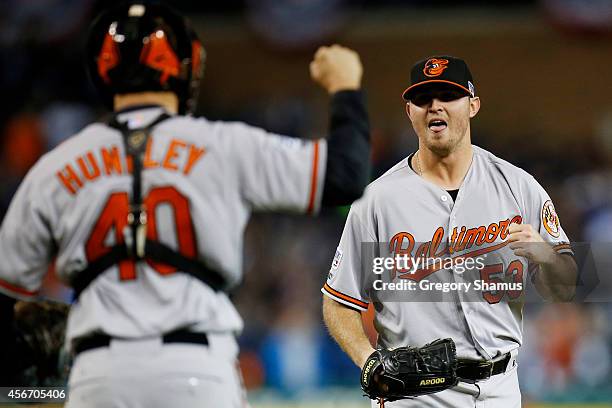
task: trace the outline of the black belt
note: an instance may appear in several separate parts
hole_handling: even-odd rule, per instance
[[[162,343],[191,343],[195,344],[208,345],[209,343],[206,333],[194,332],[183,329],[179,329],[168,333],[162,336]],[[103,347],[108,347],[113,337],[103,334],[95,334],[75,339],[73,343],[75,355],[93,349]]]
[[[495,375],[504,373],[511,359],[511,353],[509,352],[504,355],[499,357],[494,360],[484,361],[462,359],[458,359],[457,374],[460,380],[473,383],[481,380],[485,380]]]

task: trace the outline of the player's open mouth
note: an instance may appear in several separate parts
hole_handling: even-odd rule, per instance
[[[447,123],[443,120],[438,119],[434,119],[434,120],[429,121],[428,128],[434,132],[439,132],[447,128]]]

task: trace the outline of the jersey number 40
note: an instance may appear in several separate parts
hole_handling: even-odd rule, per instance
[[[190,214],[189,200],[173,187],[158,187],[151,190],[143,200],[148,215],[147,232],[147,238],[151,240],[158,240],[158,232],[156,212],[163,204],[171,208],[174,218],[174,233],[177,241],[179,253],[187,257],[194,258],[197,252],[196,238]],[[127,218],[129,210],[129,198],[127,192],[118,192],[112,194],[107,201],[85,245],[87,260],[91,262],[108,252],[115,243],[119,244],[124,242],[123,232],[127,225]],[[121,280],[132,280],[136,278],[135,262],[131,260],[124,260],[119,263],[119,274]],[[166,265],[147,260],[148,264],[160,274],[167,275],[176,272],[176,268]],[[109,243],[108,235],[112,232],[114,233],[114,243]],[[163,231],[165,235],[171,231]]]

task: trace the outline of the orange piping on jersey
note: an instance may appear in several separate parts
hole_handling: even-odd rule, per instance
[[[189,152],[186,164],[183,171],[184,174],[189,175],[189,174],[193,167],[205,152],[207,150],[204,148],[199,148],[194,145],[189,145]]]
[[[26,289],[9,283],[5,281],[0,279],[0,287],[2,287],[10,291],[21,295],[30,296],[34,296],[38,294],[38,291],[30,291]]]
[[[553,249],[556,251],[565,250],[569,249],[570,250],[572,249],[570,244],[565,243],[554,246]]]
[[[77,190],[83,186],[83,183],[77,175],[75,171],[70,164],[65,166],[63,170],[58,171],[56,174],[62,183],[66,188],[72,195],[76,194]],[[77,188],[74,187],[74,184],[76,184]],[[67,175],[63,174],[67,172]]]
[[[325,283],[323,289],[332,295],[362,308],[367,309],[369,304],[337,291],[332,288],[326,283]]]
[[[307,209],[307,214],[312,214],[314,210],[317,189],[318,173],[319,149],[319,141],[314,142],[313,162],[311,180],[310,194],[309,201]]]

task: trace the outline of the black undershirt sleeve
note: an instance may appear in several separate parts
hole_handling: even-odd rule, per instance
[[[348,205],[360,197],[369,180],[370,174],[370,134],[369,123],[364,94],[362,91],[341,91],[334,94],[331,101],[330,131],[327,143],[327,160],[322,203],[327,206]]]

